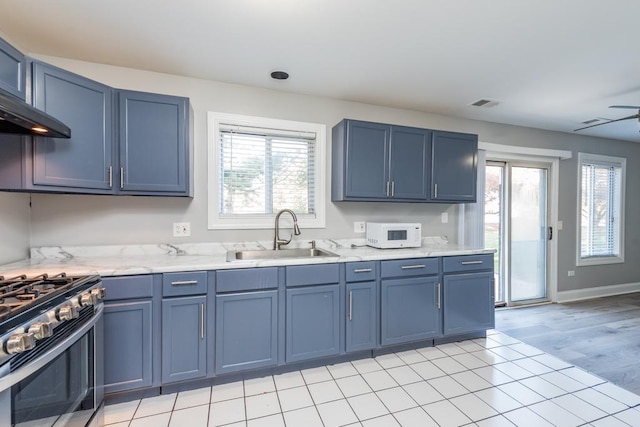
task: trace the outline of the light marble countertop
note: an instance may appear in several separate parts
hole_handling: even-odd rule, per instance
[[[494,253],[494,249],[480,249],[451,244],[441,237],[424,237],[420,248],[392,249],[378,249],[365,246],[365,239],[316,240],[317,247],[335,253],[336,257],[329,257],[226,262],[226,251],[271,249],[271,242],[257,241],[248,242],[173,244],[110,246],[67,246],[31,248],[31,258],[0,266],[0,274],[6,277],[11,277],[21,274],[32,276],[44,273],[53,274],[64,272],[68,275],[81,275],[98,274],[104,276],[115,276],[188,271],[229,269],[255,267],[295,265],[397,259]],[[309,247],[309,241],[294,242],[286,248]]]

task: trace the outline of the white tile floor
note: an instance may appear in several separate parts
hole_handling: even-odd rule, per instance
[[[496,331],[490,331],[487,338],[470,340],[278,375],[254,379],[106,406],[105,423],[110,427],[164,427],[168,426],[205,427],[227,426],[232,427],[311,427],[358,426],[370,427],[489,426],[640,426],[640,397],[560,360]]]

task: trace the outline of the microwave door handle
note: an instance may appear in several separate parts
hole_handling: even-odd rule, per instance
[[[61,342],[34,360],[5,376],[0,379],[0,394],[43,368],[75,343],[86,333],[93,328],[101,317],[104,307],[101,303],[96,309],[96,311],[90,321],[85,324],[79,329],[75,331]]]

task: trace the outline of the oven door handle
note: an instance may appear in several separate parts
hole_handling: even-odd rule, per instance
[[[91,330],[102,316],[104,305],[100,304],[96,309],[96,311],[90,321],[86,323],[79,329],[75,331],[60,343],[29,363],[17,370],[8,374],[0,379],[0,394],[44,367],[65,351],[81,338],[86,333]]]

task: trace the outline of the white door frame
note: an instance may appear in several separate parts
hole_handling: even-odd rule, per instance
[[[486,158],[491,160],[512,161],[521,161],[547,163],[551,165],[549,171],[548,182],[549,198],[548,202],[549,226],[553,227],[554,235],[548,246],[548,299],[552,302],[557,302],[558,284],[558,210],[559,188],[559,162],[563,159],[568,159],[572,157],[572,152],[564,150],[545,149],[514,146],[490,143],[479,142],[479,149],[486,151]]]

